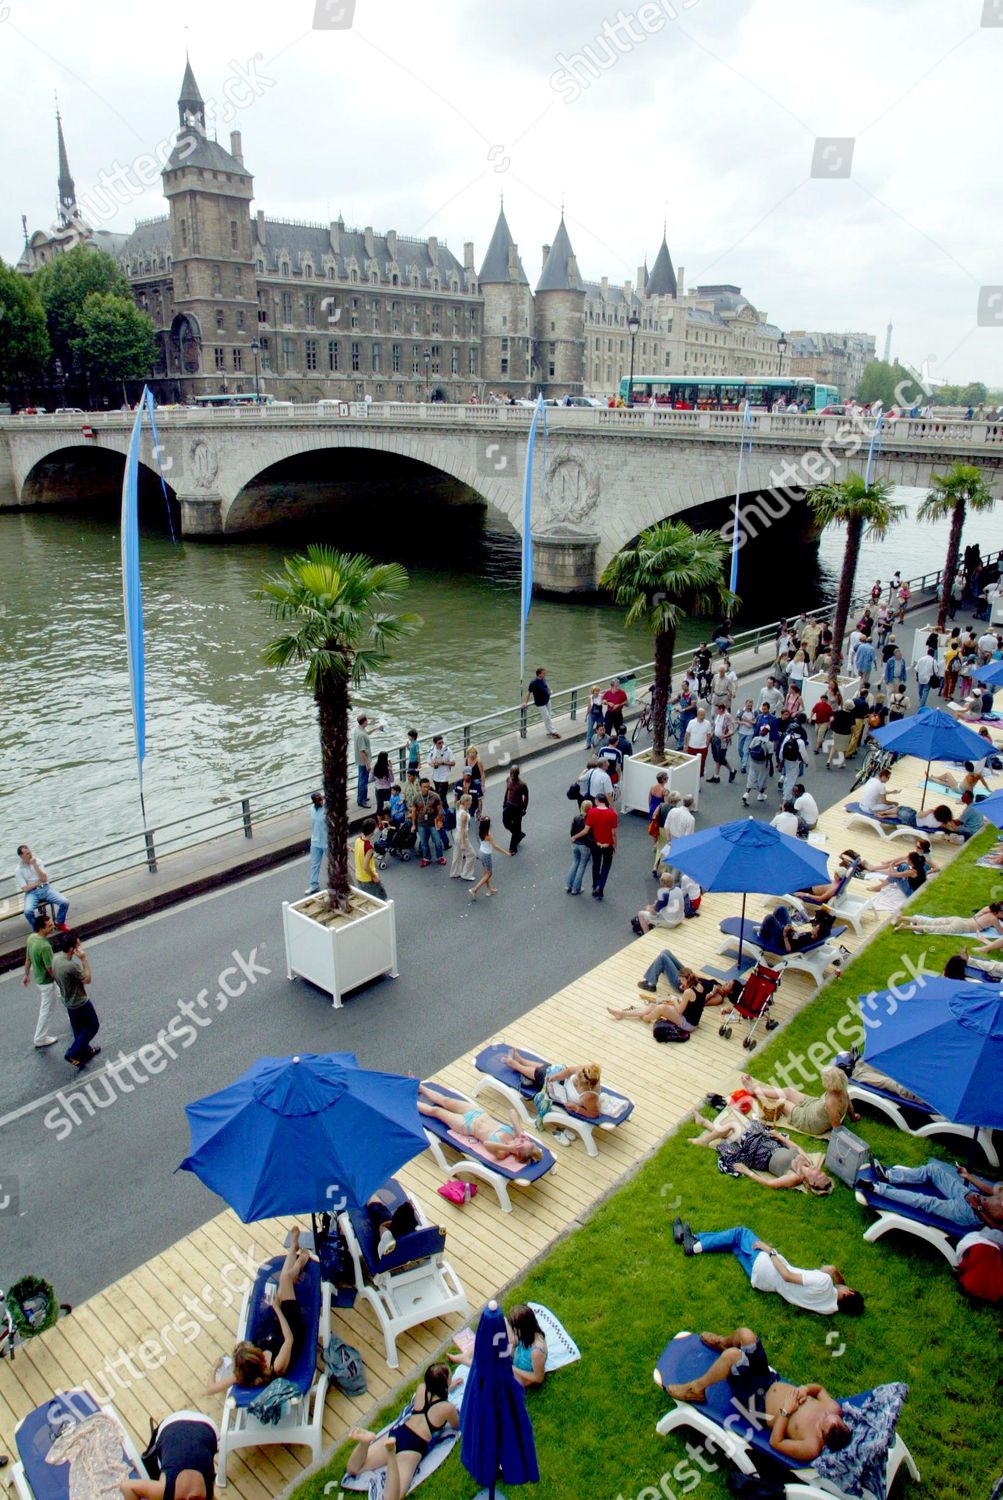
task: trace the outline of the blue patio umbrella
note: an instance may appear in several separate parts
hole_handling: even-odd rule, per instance
[[[997,687],[1003,684],[1003,660],[991,660],[983,665],[971,669],[969,675],[990,687]]]
[[[185,1107],[191,1133],[191,1151],[177,1170],[189,1170],[230,1205],[244,1222],[291,1214],[338,1211],[350,1205],[360,1206],[400,1167],[428,1146],[417,1107],[418,1083],[415,1079],[360,1068],[353,1053],[322,1055],[305,1054],[289,1058],[262,1057],[231,1085]]]
[[[997,828],[1003,828],[1003,787],[993,792],[979,801],[977,805],[979,811]]]
[[[472,1363],[466,1384],[461,1411],[461,1461],[476,1482],[485,1487],[477,1498],[495,1497],[497,1477],[513,1485],[539,1482],[539,1473],[532,1427],[526,1408],[525,1393],[514,1376],[504,1313],[494,1299],[483,1310],[477,1329]]]
[[[772,826],[749,817],[688,835],[672,842],[669,860],[672,866],[695,879],[704,890],[742,893],[742,916],[744,921],[747,893],[784,894],[829,881],[828,861],[824,852],[803,841],[782,833]],[[738,965],[742,962],[743,940],[740,935]]]
[[[925,806],[926,784],[932,761],[962,762],[985,758],[986,742],[970,728],[942,710],[923,708],[916,714],[872,730],[871,738],[884,748],[898,754],[905,754],[928,762],[920,809]]]
[[[1003,1093],[999,1087],[1003,1072],[1003,992],[989,985],[924,976],[912,997],[904,998],[900,989],[862,998],[871,1014],[878,1013],[881,1021],[867,1024],[866,1061],[919,1096],[951,1122],[976,1127],[1003,1129]]]

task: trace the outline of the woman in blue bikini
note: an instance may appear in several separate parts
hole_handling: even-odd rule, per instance
[[[478,1107],[463,1108],[463,1100],[437,1093],[423,1083],[419,1085],[418,1109],[420,1113],[437,1119],[457,1134],[469,1136],[478,1141],[487,1153],[498,1158],[513,1156],[524,1161],[539,1161],[542,1157],[542,1150],[538,1143],[523,1131],[516,1111],[511,1111],[511,1123],[500,1123]]]
[[[513,1373],[519,1384],[525,1388],[544,1384],[547,1353],[546,1338],[531,1307],[525,1304],[519,1304],[512,1307],[506,1316]],[[450,1350],[449,1357],[456,1364],[470,1365],[473,1357],[473,1345],[465,1350],[454,1353]]]
[[[357,1444],[346,1464],[346,1474],[355,1476],[364,1471],[386,1467],[387,1473],[384,1500],[399,1500],[407,1492],[416,1470],[437,1436],[448,1427],[459,1428],[459,1413],[448,1397],[452,1376],[447,1365],[438,1363],[428,1367],[414,1394],[409,1415],[397,1422],[382,1439],[366,1429],[353,1427],[348,1434]]]

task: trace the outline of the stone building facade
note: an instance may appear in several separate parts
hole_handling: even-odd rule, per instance
[[[271,218],[252,206],[254,194],[238,131],[230,134],[229,151],[207,134],[205,103],[187,63],[178,104],[179,132],[161,174],[168,214],[138,223],[129,236],[93,228],[77,198],[58,121],[59,205],[56,224],[27,238],[18,268],[27,274],[79,241],[116,255],[142,309],[151,315],[158,349],[151,380],[160,401],[259,389],[279,399],[451,400],[582,394],[611,395],[629,370],[633,337],[635,375],[775,375],[779,330],[732,285],[701,286],[687,293],[672,264],[665,235],[651,271],[639,269],[636,283],[584,280],[562,215],[552,243],[543,247],[541,276],[532,290],[502,208],[479,271],[469,242],[460,261],[436,238],[347,228],[342,218],[325,225]]]

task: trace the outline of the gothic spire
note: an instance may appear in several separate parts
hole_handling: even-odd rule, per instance
[[[203,99],[193,73],[190,62],[186,52],[186,66],[178,102],[179,114],[179,122],[182,128],[195,124],[205,134],[205,108]]]
[[[57,103],[56,114],[59,176],[58,181],[59,218],[61,223],[68,223],[72,217],[76,207],[75,186],[69,167],[60,114]]]

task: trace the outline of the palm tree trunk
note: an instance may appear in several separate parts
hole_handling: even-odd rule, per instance
[[[674,628],[656,632],[654,671],[652,691],[652,757],[657,762],[664,756],[666,715],[671,687],[671,679],[676,633]]]
[[[349,825],[347,791],[348,763],[348,722],[350,706],[350,697],[346,684],[336,679],[317,689],[316,694],[321,748],[323,789],[325,800],[328,845],[327,858],[329,904],[332,909],[347,912],[349,908],[349,877],[348,854]]]
[[[840,580],[833,632],[833,666],[837,671],[843,662],[842,646],[851,607],[863,527],[863,521],[859,518],[848,520],[846,545]]]
[[[959,499],[953,508],[937,623],[938,629],[944,629],[947,620],[954,580],[957,570],[966,511],[965,499]]]

